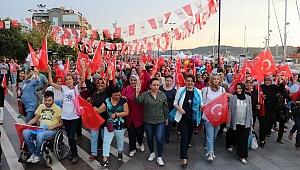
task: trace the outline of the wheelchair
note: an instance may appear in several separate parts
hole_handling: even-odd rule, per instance
[[[43,154],[44,152],[46,156],[45,157],[46,165],[47,167],[51,167],[52,166],[54,162],[53,163],[54,160],[52,156],[50,156],[50,153],[53,153],[55,157],[59,160],[61,160],[67,157],[69,153],[70,149],[70,148],[68,145],[68,141],[67,137],[63,128],[62,128],[58,130],[54,136],[50,138],[45,141],[44,142],[41,147],[41,153],[40,151],[41,157],[39,163],[42,164],[42,160]],[[28,164],[27,160],[31,155],[24,141],[22,145],[22,150],[19,157],[18,162],[26,164]]]

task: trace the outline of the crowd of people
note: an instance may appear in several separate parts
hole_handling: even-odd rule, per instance
[[[259,134],[258,141],[261,148],[267,147],[266,142],[266,137],[270,136],[272,131],[278,130],[277,142],[284,145],[283,133],[287,128],[284,124],[291,118],[295,123],[289,134],[289,139],[293,140],[293,133],[297,132],[295,148],[300,149],[300,114],[293,111],[293,107],[300,105],[300,98],[295,101],[290,98],[291,94],[296,93],[299,88],[299,81],[296,75],[289,79],[283,75],[269,75],[264,77],[264,83],[259,83],[247,72],[245,82],[240,82],[235,85],[235,92],[231,93],[226,92],[236,77],[231,66],[224,68],[217,67],[210,73],[205,71],[194,73],[194,69],[190,69],[186,72],[182,69],[185,81],[185,86],[181,87],[175,83],[176,74],[174,61],[168,60],[154,73],[150,75],[152,68],[150,64],[137,60],[131,67],[127,64],[123,67],[117,66],[115,70],[104,64],[94,73],[88,65],[84,63],[78,66],[71,64],[71,71],[64,76],[60,75],[52,76],[52,67],[48,65],[48,76],[41,73],[34,67],[29,55],[26,60],[28,68],[20,67],[12,59],[10,65],[11,78],[18,88],[18,95],[26,113],[26,123],[36,125],[37,120],[41,119],[53,122],[48,130],[52,130],[63,125],[66,131],[71,151],[69,158],[75,164],[78,160],[76,141],[82,139],[82,124],[80,115],[76,115],[76,109],[73,100],[79,95],[89,102],[105,121],[98,130],[91,130],[91,150],[89,159],[94,159],[98,156],[98,152],[102,151],[102,162],[100,166],[108,167],[110,148],[114,136],[117,142],[118,160],[123,160],[124,137],[126,129],[128,133],[130,153],[126,153],[132,158],[138,150],[145,152],[144,135],[150,152],[148,161],[156,160],[159,166],[164,166],[163,155],[164,145],[170,144],[170,132],[177,129],[180,136],[180,158],[182,162],[182,168],[186,168],[188,161],[188,151],[191,146],[192,136],[204,127],[206,155],[211,163],[216,157],[214,150],[214,143],[220,133],[226,132],[226,148],[231,153],[235,148],[242,164],[247,164],[248,150],[248,139],[251,128],[254,128],[257,118],[259,123]],[[228,99],[228,117],[229,121],[217,126],[213,125],[206,116],[207,112],[202,113],[202,109],[206,104],[225,93]],[[26,161],[36,163],[40,156],[31,141],[36,135],[31,136],[30,132],[24,131],[25,143],[31,147],[32,156]],[[47,117],[42,110],[48,109],[52,106],[56,116]],[[8,70],[4,61],[0,64],[1,76]],[[169,121],[169,113],[174,111],[176,115],[176,121]],[[80,66],[83,74],[79,75],[75,68]],[[104,77],[99,75],[102,69],[107,73]],[[258,100],[262,91],[264,102]],[[0,86],[0,97],[4,97],[1,92],[4,86]],[[0,120],[3,121],[3,114],[1,109]],[[0,100],[0,108],[5,103]],[[46,139],[49,133],[41,138]],[[56,64],[61,65],[61,59]],[[19,70],[16,77],[16,70]],[[156,141],[154,146],[154,136]]]

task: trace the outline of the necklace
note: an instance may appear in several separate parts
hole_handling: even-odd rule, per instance
[[[191,99],[193,95],[193,90],[192,92],[191,90],[189,94],[187,90],[187,92],[188,96],[187,96],[189,100],[188,101],[190,108],[192,107],[192,100]]]

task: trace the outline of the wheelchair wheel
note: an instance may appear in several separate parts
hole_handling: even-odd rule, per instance
[[[30,156],[29,153],[22,151],[21,150],[20,156],[18,160],[18,162],[26,164],[28,164],[27,159],[29,159]]]
[[[70,147],[68,145],[68,140],[65,133],[63,129],[60,129],[56,134],[54,140],[54,144],[53,149],[54,147],[54,153],[55,157],[59,160],[61,160],[67,157],[68,153],[69,155]]]
[[[53,163],[53,158],[52,157],[48,155],[47,157],[46,155],[46,166],[50,168],[53,164],[54,162]]]

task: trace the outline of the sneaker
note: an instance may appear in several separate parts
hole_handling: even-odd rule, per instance
[[[159,166],[164,166],[164,161],[163,163],[162,157],[158,157],[157,160],[157,164],[158,162]]]
[[[33,161],[32,159],[31,163],[38,163],[40,161],[40,157],[38,156],[34,156]]]
[[[102,163],[98,166],[101,167],[108,167],[108,160],[104,161],[102,161]]]
[[[212,155],[208,157],[208,161],[211,162],[213,161],[213,156]]]
[[[140,147],[140,151],[143,152],[145,151],[145,147],[143,143]]]
[[[77,155],[73,157],[71,162],[73,163],[71,164],[76,164],[77,163],[79,159]]]
[[[228,152],[232,152],[233,150],[233,148],[228,148],[228,150],[227,148]]]
[[[247,163],[246,159],[242,158],[241,161],[243,164],[247,164]]]
[[[22,117],[22,114],[19,113],[17,117],[20,118]]]
[[[271,129],[271,132],[274,133],[274,129]]]
[[[35,156],[33,153],[28,160],[27,158],[27,162],[32,162]]]
[[[130,157],[133,157],[135,155],[136,151],[137,150],[132,150],[129,154]]]
[[[155,153],[151,153],[148,158],[148,161],[153,161],[155,158]]]

